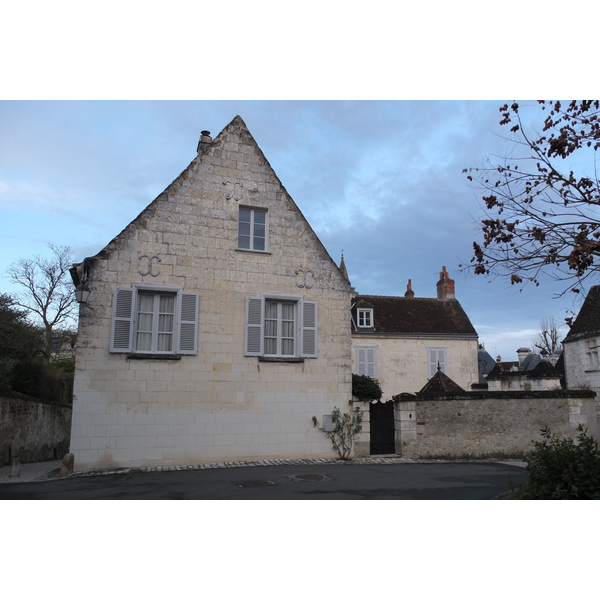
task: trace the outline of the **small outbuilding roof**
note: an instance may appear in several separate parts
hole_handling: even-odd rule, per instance
[[[450,378],[440,370],[439,366],[438,369],[434,376],[430,378],[426,385],[421,389],[419,393],[429,393],[433,392],[437,393],[444,392],[464,392],[465,390],[457,384]]]

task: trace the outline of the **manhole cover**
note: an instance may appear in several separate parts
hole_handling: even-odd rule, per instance
[[[310,473],[308,474],[301,474],[290,476],[290,480],[297,482],[306,481],[327,481],[332,479],[324,474],[318,474]]]
[[[233,482],[237,487],[242,488],[249,488],[264,487],[274,485],[276,485],[275,482],[268,480],[248,480],[246,481],[241,481]]]

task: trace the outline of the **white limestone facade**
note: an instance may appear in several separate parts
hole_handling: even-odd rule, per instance
[[[75,380],[71,445],[76,471],[109,467],[191,464],[240,459],[334,456],[328,439],[311,424],[313,414],[320,421],[336,406],[346,411],[351,397],[352,355],[348,308],[353,290],[277,177],[241,118],[237,117],[213,140],[204,132],[195,158],[179,177],[98,254],[78,265],[75,277],[92,292],[86,303],[81,305]]]
[[[421,390],[435,372],[437,364],[433,356],[444,357],[445,363],[441,365],[444,373],[465,390],[470,390],[472,384],[478,381],[477,357],[478,341],[476,337],[412,336],[365,334],[352,335],[353,373],[359,373],[359,348],[373,348],[375,361],[374,376],[378,380],[383,392],[381,401],[385,402],[402,393],[415,393]]]

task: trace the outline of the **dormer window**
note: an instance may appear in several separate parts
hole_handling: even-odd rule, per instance
[[[359,308],[357,312],[358,322],[358,328],[373,328],[373,309],[361,309]]]

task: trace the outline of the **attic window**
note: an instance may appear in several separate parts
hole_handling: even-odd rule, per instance
[[[357,313],[358,321],[358,328],[369,328],[373,327],[373,309],[358,309]]]
[[[239,207],[239,213],[238,236],[238,249],[262,252],[267,251],[267,211],[263,209],[256,209],[248,207]]]

